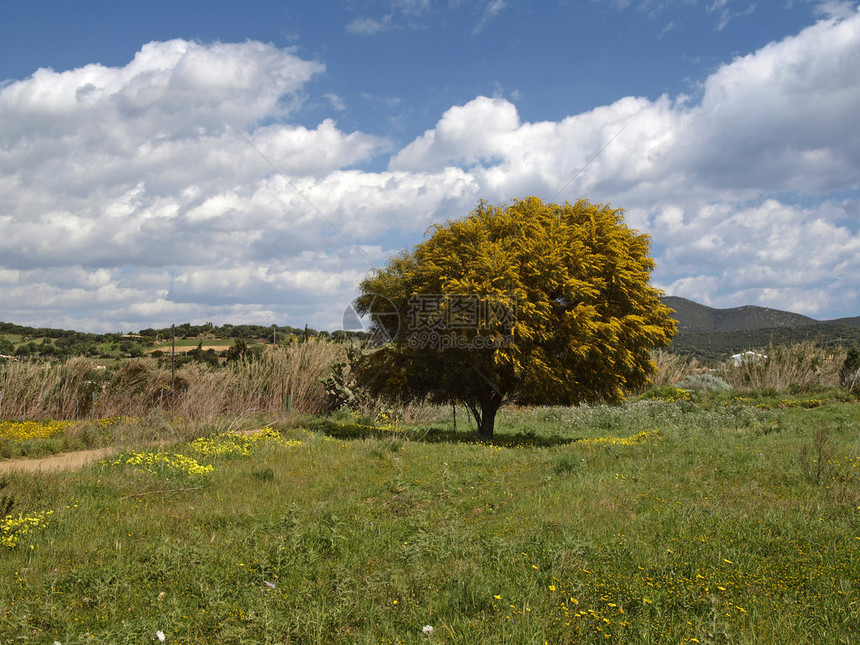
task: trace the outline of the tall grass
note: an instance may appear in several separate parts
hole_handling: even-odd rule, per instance
[[[652,378],[655,386],[674,385],[688,377],[702,372],[703,368],[696,359],[674,354],[660,350],[652,352],[652,359],[656,366],[657,370]]]
[[[845,358],[845,350],[834,351],[821,348],[809,341],[786,346],[771,347],[764,351],[765,358],[745,360],[737,364],[728,361],[718,374],[731,385],[738,389],[771,389],[777,391],[799,390],[806,391],[830,387],[839,387],[840,383],[839,373]]]
[[[840,371],[845,361],[846,350],[823,349],[810,341],[783,346],[772,346],[763,351],[761,358],[753,356],[739,363],[728,360],[716,369],[708,370],[695,359],[661,351],[652,352],[652,357],[657,367],[653,380],[655,386],[677,385],[701,374],[713,374],[727,382],[732,388],[742,390],[772,390],[777,392],[798,391],[813,391],[817,389],[840,387]]]
[[[95,382],[97,375],[95,362],[85,358],[74,358],[64,363],[48,365],[29,363],[10,363],[0,368],[0,391],[2,395],[0,415],[7,418],[47,418],[72,419],[88,413],[92,402],[93,394],[97,389]]]
[[[42,364],[13,362],[0,366],[0,419],[80,419],[125,416],[143,417],[152,412],[166,411],[192,421],[215,418],[222,415],[246,416],[257,414],[285,417],[323,412],[327,402],[322,380],[328,375],[332,364],[345,360],[346,346],[334,343],[302,343],[271,349],[255,361],[234,363],[224,368],[214,369],[202,363],[187,364],[177,370],[174,379],[170,370],[145,360],[124,361],[110,368],[102,368],[92,359],[77,357],[63,363]],[[829,351],[810,343],[801,343],[789,346],[768,348],[766,359],[745,361],[737,365],[729,362],[714,372],[734,388],[743,390],[806,391],[840,386],[840,371],[845,359],[845,350]],[[706,370],[697,360],[658,350],[652,355],[657,368],[654,380],[656,386],[675,385]],[[389,414],[408,423],[431,422],[440,412],[431,406],[408,406],[401,410],[388,410]],[[371,418],[380,412],[378,401],[372,401],[367,410],[358,411]]]
[[[322,411],[326,404],[326,394],[321,382],[328,374],[332,363],[345,359],[345,346],[332,343],[304,343],[291,345],[273,352],[268,352],[258,361],[237,364],[233,371],[233,380],[220,383],[224,400],[226,411],[254,411],[275,414],[308,414]]]
[[[186,419],[197,420],[226,414],[243,415],[262,413],[283,416],[318,413],[325,408],[326,396],[321,381],[328,373],[331,364],[344,358],[345,347],[334,343],[304,343],[275,348],[252,362],[238,362],[219,370],[199,363],[185,365],[176,370],[175,379],[170,370],[142,360],[126,361],[105,370],[89,358],[74,358],[64,363],[43,364],[31,363],[11,363],[0,367],[0,418],[30,418],[79,419],[93,417],[144,416],[155,410],[169,411]]]

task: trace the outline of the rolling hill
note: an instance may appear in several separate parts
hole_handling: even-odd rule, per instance
[[[678,322],[678,333],[668,350],[674,353],[692,355],[703,360],[722,360],[734,353],[747,350],[763,349],[771,345],[780,345],[806,341],[829,346],[847,346],[860,344],[860,317],[843,318],[829,321],[819,321],[804,315],[758,306],[747,306],[725,309],[715,309],[680,297],[668,296],[661,300],[675,311],[674,317]]]
[[[716,309],[679,297],[666,296],[662,299],[663,303],[674,310],[676,319],[679,323],[679,332],[687,333],[725,331],[743,331],[748,330],[806,326],[818,323],[818,321],[803,315],[780,310],[756,306],[744,306],[726,309]]]

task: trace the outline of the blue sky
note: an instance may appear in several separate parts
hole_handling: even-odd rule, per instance
[[[860,135],[860,15],[855,2],[801,0],[755,4],[729,0],[547,2],[394,0],[371,2],[143,3],[0,1],[0,320],[99,331],[133,330],[179,322],[257,322],[336,329],[362,275],[397,251],[420,242],[429,225],[467,214],[481,198],[500,203],[529,195],[558,200],[585,198],[626,208],[629,224],[652,235],[657,268],[652,281],[667,292],[718,307],[755,304],[797,311],[821,319],[860,315]]]

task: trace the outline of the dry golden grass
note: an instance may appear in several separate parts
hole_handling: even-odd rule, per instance
[[[729,361],[720,372],[720,376],[736,389],[771,389],[784,392],[790,388],[802,389],[812,389],[818,387],[836,387],[840,386],[839,371],[845,359],[845,350],[830,350],[821,348],[810,342],[805,342],[786,346],[772,347],[764,351],[767,358],[746,360],[736,365]]]
[[[143,417],[153,412],[169,412],[191,424],[226,416],[243,420],[258,413],[283,418],[323,412],[327,403],[323,381],[328,376],[331,365],[346,360],[346,345],[320,342],[295,344],[271,349],[253,361],[236,363],[217,369],[202,363],[181,365],[173,378],[169,369],[156,367],[148,360],[128,360],[107,369],[100,368],[94,360],[78,357],[59,363],[10,362],[0,367],[0,419],[78,419],[120,417]],[[717,374],[736,389],[772,389],[776,391],[839,386],[839,372],[845,358],[845,350],[824,350],[810,343],[767,349],[767,359],[726,365]],[[654,378],[655,386],[673,385],[706,370],[696,360],[657,350],[652,355],[657,368]],[[388,412],[401,421],[413,424],[434,422],[440,413],[438,406],[406,405]],[[371,401],[360,413],[372,417],[380,411],[378,401]]]
[[[64,363],[8,363],[0,368],[0,390],[3,394],[0,416],[7,418],[79,419],[93,417],[144,416],[154,410],[165,410],[190,421],[213,418],[226,414],[240,417],[261,413],[287,416],[321,412],[325,408],[326,396],[322,383],[333,362],[344,360],[345,346],[334,343],[304,343],[275,348],[252,362],[238,362],[218,370],[197,362],[177,368],[174,379],[169,369],[154,367],[150,362],[138,360],[125,361],[109,369],[100,368],[94,360],[76,357]]]
[[[656,374],[652,377],[655,386],[675,385],[687,377],[705,371],[695,358],[690,358],[666,352],[661,350],[652,352],[652,358],[657,367]]]

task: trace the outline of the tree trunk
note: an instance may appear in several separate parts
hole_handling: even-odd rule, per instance
[[[489,401],[485,401],[481,403],[481,415],[479,429],[479,433],[482,438],[489,439],[493,439],[495,416],[500,404],[494,400]]]

